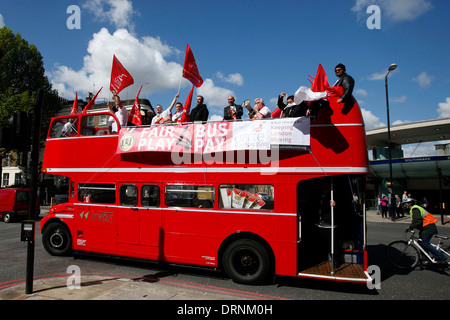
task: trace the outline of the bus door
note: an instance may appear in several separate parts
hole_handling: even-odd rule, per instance
[[[74,224],[75,228],[73,237],[74,239],[74,246],[76,250],[80,250],[99,251],[109,253],[114,253],[116,248],[115,246],[116,240],[116,226],[115,185],[106,183],[78,183],[77,196],[79,202],[75,205],[74,220]]]
[[[298,185],[297,189],[299,220],[300,220],[299,233],[300,246],[299,249],[299,259],[298,263],[301,269],[312,267],[320,263],[331,259],[331,243],[334,224],[332,224],[332,214],[334,214],[334,208],[330,205],[332,200],[332,195],[331,191],[332,181],[330,177],[324,177],[301,181]]]
[[[137,207],[138,203],[138,185],[131,183],[119,183],[119,196],[118,219],[118,242],[128,244],[139,244],[139,208]]]
[[[163,245],[163,240],[164,236],[161,224],[162,224],[161,215],[161,210],[156,209],[160,207],[160,184],[143,184],[140,189],[140,204],[142,208],[140,212],[140,223],[139,236],[140,244],[148,246],[157,247],[159,252],[159,247]]]
[[[300,221],[299,236],[300,243],[299,250],[299,269],[307,269],[320,264],[328,262],[332,267],[347,264],[364,264],[363,253],[365,249],[365,239],[363,223],[364,214],[363,210],[364,196],[363,176],[355,175],[341,175],[330,177],[323,177],[305,180],[299,183],[297,189],[299,217]]]
[[[146,248],[135,249],[138,251],[153,254],[157,254],[159,249],[161,220],[161,212],[158,208],[160,204],[160,186],[154,183],[150,184],[146,184],[126,183],[124,182],[119,184],[118,230],[118,243],[146,246]]]

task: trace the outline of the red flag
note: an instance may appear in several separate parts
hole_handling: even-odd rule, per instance
[[[274,118],[279,118],[282,112],[283,111],[279,108],[276,109],[276,110],[271,113],[271,117]]]
[[[132,77],[128,72],[122,65],[115,55],[114,54],[113,59],[110,87],[110,91],[115,93],[116,94],[117,94],[125,88],[133,84],[134,83],[134,79]]]
[[[97,93],[89,102],[84,109],[82,113],[87,113],[87,109],[88,110],[92,109],[92,107],[98,95],[102,89],[103,87],[97,92]]]
[[[193,85],[191,90],[186,100],[185,104],[183,108],[183,112],[181,116],[181,120],[180,120],[182,123],[187,122],[189,122],[190,118],[190,108],[193,94],[194,88],[195,85]]]
[[[184,65],[183,72],[183,77],[187,79],[194,85],[197,87],[199,87],[203,84],[203,80],[200,75],[198,69],[194,56],[190,48],[189,43],[187,46]]]
[[[327,91],[330,87],[328,82],[326,73],[321,64],[319,64],[319,65],[316,76],[313,81],[312,84],[312,88],[311,88],[313,92],[323,92]]]
[[[74,115],[78,114],[78,100],[77,93],[76,91],[76,96],[72,107],[70,115]]]
[[[130,122],[136,125],[142,125],[142,121],[139,104],[139,95],[142,88],[142,84],[141,86],[134,102],[133,106],[131,110],[128,118],[128,122]]]

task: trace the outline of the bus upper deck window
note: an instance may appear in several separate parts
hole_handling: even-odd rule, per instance
[[[106,135],[111,133],[114,127],[115,123],[115,119],[111,116],[107,114],[100,114],[96,115],[89,115],[82,118],[81,129],[81,133],[83,136],[98,135]]]
[[[75,136],[78,134],[78,118],[74,117],[69,117],[67,118],[62,118],[55,120],[52,124],[52,126],[50,132],[50,138],[66,137],[70,137]]]

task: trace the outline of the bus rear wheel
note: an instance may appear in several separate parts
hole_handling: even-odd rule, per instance
[[[257,284],[266,280],[270,272],[270,255],[264,246],[258,242],[250,239],[242,239],[234,242],[229,245],[224,252],[223,257],[223,266],[226,273],[234,282],[245,284]]]
[[[63,224],[56,222],[52,222],[45,228],[42,237],[43,245],[47,252],[55,256],[65,256],[70,254],[72,250],[72,243],[71,236],[69,231]]]

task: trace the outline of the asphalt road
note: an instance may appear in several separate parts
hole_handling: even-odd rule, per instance
[[[229,289],[239,291],[243,298],[252,299],[332,300],[387,300],[391,301],[424,299],[429,300],[450,300],[450,275],[439,269],[417,269],[407,273],[399,274],[387,263],[384,257],[384,251],[387,244],[392,241],[402,238],[403,232],[406,228],[405,224],[394,222],[380,223],[368,222],[368,264],[378,266],[380,271],[379,277],[381,281],[379,289],[369,289],[365,284],[351,284],[308,279],[280,277],[276,278],[274,283],[260,286],[247,286],[234,283],[221,272],[184,267],[172,267],[162,266],[152,263],[83,256],[77,257],[52,257],[43,249],[40,232],[36,233],[34,273],[35,279],[69,275],[68,268],[74,265],[79,266],[82,276],[108,276],[133,279],[147,278],[154,282],[163,279],[172,285],[186,285],[207,287],[213,290]],[[26,266],[27,244],[20,241],[20,222],[6,224],[0,221],[0,290],[24,280],[26,276]],[[450,228],[439,228],[440,234],[450,236]],[[39,222],[36,229],[39,230]]]

